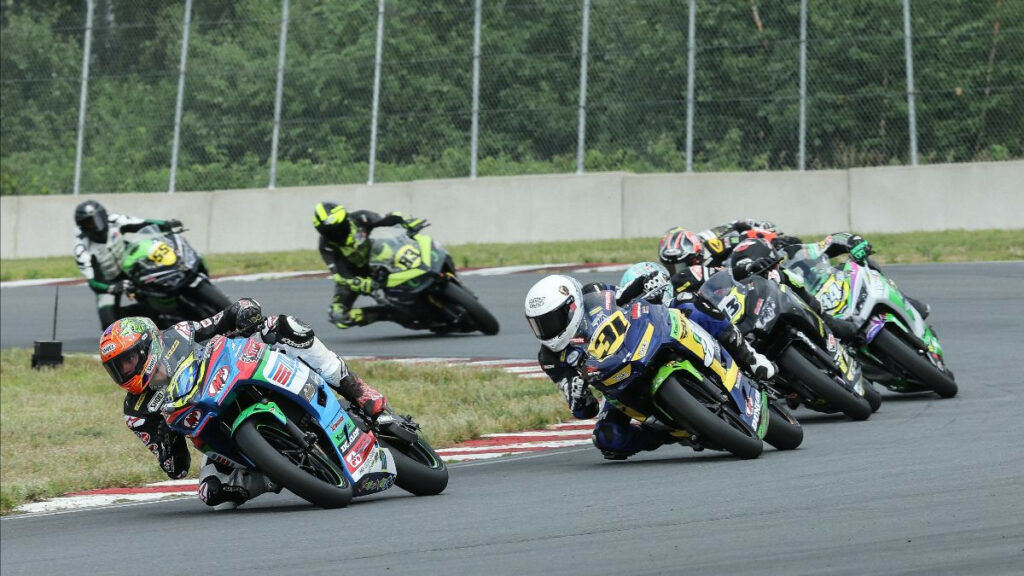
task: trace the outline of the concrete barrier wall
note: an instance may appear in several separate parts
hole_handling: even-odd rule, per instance
[[[112,211],[153,218],[178,218],[188,226],[187,238],[203,253],[250,252],[315,248],[316,234],[311,225],[312,207],[319,201],[335,201],[352,209],[364,208],[382,212],[397,210],[432,220],[431,232],[442,242],[453,244],[472,242],[515,242],[655,236],[676,224],[701,229],[739,217],[769,218],[795,234],[851,229],[866,233],[948,229],[1020,228],[1024,207],[1024,161],[1011,162],[873,168],[829,171],[636,175],[620,173],[546,175],[422,181],[389,184],[330,186],[181,193],[115,194],[83,196],[0,197],[0,258],[69,256],[74,233],[73,210],[79,202],[92,197]]]

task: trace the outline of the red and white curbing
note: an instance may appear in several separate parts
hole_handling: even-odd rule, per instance
[[[592,419],[558,424],[539,430],[486,434],[479,438],[438,450],[438,454],[447,462],[472,461],[490,459],[567,447],[591,444]],[[22,505],[17,511],[24,513],[50,513],[80,509],[194,496],[198,487],[195,478],[160,482],[140,487],[100,489],[68,494],[54,499]],[[515,359],[449,358],[389,358],[362,356],[348,359],[391,361],[408,364],[442,363],[449,366],[467,366],[481,369],[498,368],[523,378],[547,378],[535,360]]]
[[[450,447],[436,450],[446,462],[454,462],[489,459],[574,446],[590,445],[594,420],[587,420],[554,425],[542,430],[490,434]],[[99,489],[74,493],[49,500],[25,504],[18,508],[18,512],[38,514],[139,502],[145,502],[190,497],[196,495],[197,485],[195,478],[160,482],[139,487]]]

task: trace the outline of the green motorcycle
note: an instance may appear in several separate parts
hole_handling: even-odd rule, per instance
[[[457,275],[453,259],[441,245],[425,234],[416,233],[411,238],[407,235],[369,239],[371,245],[369,266],[377,287],[369,294],[377,302],[392,309],[390,319],[407,328],[430,330],[437,333],[470,332],[478,330],[487,335],[498,334],[499,322],[461,282]]]
[[[943,398],[954,397],[959,390],[953,375],[946,365],[942,348],[932,327],[926,323],[914,306],[907,301],[894,282],[866,264],[859,264],[851,259],[844,262],[838,267],[834,266],[818,244],[803,244],[794,248],[784,266],[791,278],[802,283],[821,305],[823,312],[856,324],[866,344],[856,350],[866,378],[896,392],[904,393],[933,391]]]
[[[128,236],[121,268],[134,285],[127,295],[136,301],[140,314],[151,318],[162,330],[184,320],[200,320],[212,316],[231,305],[231,300],[211,282],[207,268],[201,257],[179,232],[164,232],[155,226],[147,226]]]

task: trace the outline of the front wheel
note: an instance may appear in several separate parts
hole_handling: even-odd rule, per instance
[[[443,293],[447,300],[464,309],[477,329],[486,335],[496,335],[499,331],[499,322],[466,288],[450,281],[444,286]]]
[[[447,486],[449,474],[445,463],[429,444],[420,439],[410,445],[403,445],[398,442],[390,442],[378,437],[378,441],[389,450],[395,461],[397,472],[395,484],[401,488],[417,496],[434,495],[441,493]]]
[[[698,434],[698,438],[707,437],[713,445],[718,446],[740,458],[747,459],[757,458],[763,452],[763,443],[754,430],[747,426],[737,413],[721,402],[716,402],[712,405],[706,405],[689,393],[674,375],[668,377],[655,393],[655,405],[673,420]]]
[[[784,407],[780,406],[774,401],[769,401],[768,408],[770,414],[768,428],[763,440],[778,450],[791,450],[797,448],[802,442],[804,435],[802,427],[796,419]]]
[[[870,346],[873,353],[877,356],[891,359],[927,388],[935,392],[942,398],[952,398],[958,393],[958,387],[954,380],[944,373],[913,349],[902,339],[892,332],[892,328],[887,326],[878,333]]]
[[[308,451],[273,417],[257,415],[242,423],[235,433],[235,441],[242,452],[250,458],[259,470],[267,474],[270,479],[310,502],[325,508],[339,508],[348,505],[353,497],[353,488],[337,464],[318,447]]]
[[[211,282],[207,279],[203,279],[195,288],[190,290],[187,299],[199,316],[194,320],[199,320],[210,317],[231,306],[232,302],[227,295]]]
[[[870,417],[872,410],[868,400],[855,392],[840,385],[828,374],[819,369],[794,346],[789,346],[778,359],[778,363],[787,378],[793,378],[799,381],[813,393],[823,399],[829,406],[855,420],[865,420]]]

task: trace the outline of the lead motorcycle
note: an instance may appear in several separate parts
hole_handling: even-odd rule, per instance
[[[739,372],[738,367],[720,348],[716,340],[677,310],[639,300],[623,308],[616,305],[614,291],[603,290],[585,294],[583,300],[586,352],[581,370],[587,383],[602,394],[606,400],[643,425],[662,432],[677,442],[698,451],[706,449],[726,451],[743,459],[757,458],[763,450],[762,440],[781,450],[797,448],[803,440],[803,428],[768,392]]]
[[[825,312],[856,324],[865,342],[856,352],[867,378],[893,391],[903,393],[933,391],[943,398],[954,397],[959,390],[953,375],[945,363],[943,350],[933,329],[904,297],[895,283],[868,265],[859,264],[850,259],[835,267],[818,244],[802,244],[787,249],[790,254],[785,265],[787,271],[800,279]]]
[[[713,304],[735,324],[757,350],[779,365],[780,370],[772,385],[786,395],[813,410],[826,413],[840,412],[855,420],[866,420],[881,403],[881,396],[863,377],[860,365],[837,339],[817,314],[785,286],[755,274],[738,281],[728,267],[712,275],[700,289],[700,296]]]
[[[395,485],[416,495],[439,494],[448,484],[448,471],[444,462],[419,434],[419,426],[408,416],[399,416],[389,409],[375,420],[363,417],[360,411],[340,402],[324,380],[302,361],[273,350],[255,339],[216,337],[205,346],[182,345],[176,337],[169,344],[168,355],[178,354],[182,358],[164,393],[162,410],[171,429],[190,438],[195,447],[217,462],[262,472],[275,482],[312,503],[327,508],[345,507],[353,498],[383,491]]]
[[[499,322],[479,301],[475,294],[463,285],[457,274],[453,259],[443,247],[426,234],[416,233],[411,237],[403,235],[370,239],[371,245],[369,267],[377,286],[369,295],[379,303],[390,307],[394,321],[409,329],[425,329],[440,333],[479,331],[487,335],[498,334]]]
[[[149,225],[121,240],[126,243],[121,268],[134,285],[127,294],[142,308],[139,315],[148,316],[163,330],[183,320],[200,320],[212,316],[230,305],[231,301],[211,280],[204,261],[198,253],[178,231],[164,232],[154,225]]]

